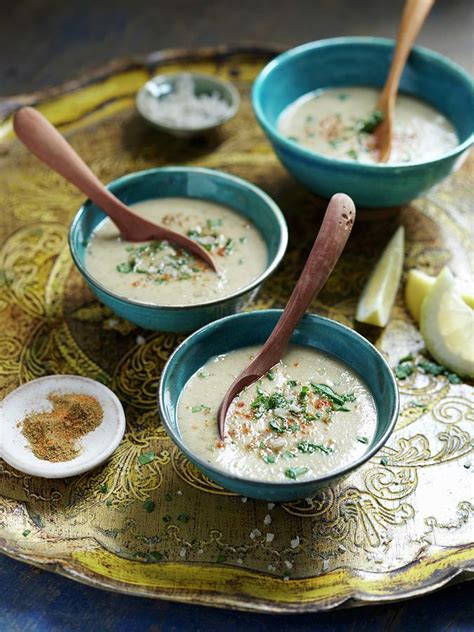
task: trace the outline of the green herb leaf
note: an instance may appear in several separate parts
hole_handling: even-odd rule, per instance
[[[353,149],[351,149],[347,151],[347,155],[354,160],[357,160],[358,158],[358,153]]]
[[[284,424],[279,422],[276,420],[271,420],[269,423],[270,428],[274,431],[280,434],[286,432],[287,428]]]
[[[149,499],[145,501],[144,500],[143,507],[147,513],[151,513],[153,512],[155,508],[155,503],[151,500]]]
[[[270,455],[266,454],[262,456],[262,460],[266,463],[268,464],[272,464],[276,462],[276,458],[274,455]]]
[[[285,476],[289,478],[294,480],[299,476],[304,474],[309,471],[309,468],[302,466],[298,467],[292,468],[287,468],[285,471]]]
[[[218,228],[222,226],[223,221],[221,218],[218,218],[214,219],[208,219],[206,222],[208,228],[210,229],[214,229]]]
[[[347,402],[351,402],[356,399],[354,393],[343,394],[339,394],[335,392],[332,388],[327,385],[323,384],[316,384],[312,383],[311,385],[314,391],[318,394],[330,400],[332,407],[334,411],[339,411],[348,412],[351,410],[343,405]]]
[[[185,523],[189,522],[190,518],[190,516],[186,513],[182,513],[178,515],[177,520],[181,522]]]
[[[388,461],[387,457],[383,456],[385,457],[382,457],[380,461],[381,465],[386,466],[388,465]]]
[[[165,500],[169,502],[172,500],[172,494],[170,492],[166,492],[164,495]]]
[[[325,454],[329,454],[333,452],[333,449],[322,444],[316,444],[306,440],[298,443],[297,447],[300,452],[312,454],[317,451],[321,452]]]
[[[379,125],[384,119],[384,114],[379,110],[375,110],[369,115],[367,119],[360,121],[358,125],[358,131],[369,134],[374,132]]]
[[[139,455],[138,458],[139,463],[142,465],[148,464],[154,460],[156,456],[155,452],[151,451],[147,452],[145,452]]]
[[[202,412],[207,413],[209,413],[211,409],[209,406],[202,404],[201,405],[193,406],[191,410],[192,413]]]
[[[296,454],[293,453],[289,451],[285,451],[282,456],[283,456],[284,459],[288,460],[292,459],[296,457]]]
[[[31,532],[31,530],[27,529],[22,532],[23,537],[27,537]]]
[[[267,372],[266,377],[268,380],[272,381],[276,378],[274,378],[274,374],[272,370],[271,370]]]
[[[292,388],[297,386],[297,381],[295,380],[288,380],[287,384],[288,384],[289,387],[293,387]]]
[[[108,499],[105,504],[109,507],[113,505],[111,504],[113,504],[111,499]]]
[[[431,361],[425,360],[420,362],[419,362],[417,366],[422,369],[425,373],[434,375],[435,376],[442,375],[446,376],[449,382],[453,384],[457,384],[462,383],[461,377],[455,373],[451,372],[450,370],[443,366]]]
[[[165,514],[162,518],[163,522],[168,523],[170,522],[172,518],[170,514]]]
[[[358,436],[357,439],[360,443],[367,444],[369,443],[369,439],[365,436]]]
[[[150,557],[157,561],[161,561],[163,557],[163,556],[160,552],[156,551],[153,551],[149,553]]]
[[[216,563],[222,563],[226,561],[226,556],[222,554],[218,555],[218,556],[216,560]]]
[[[413,375],[412,374],[414,370],[414,365],[410,363],[406,362],[402,362],[396,367],[395,368],[395,374],[397,378],[401,380],[405,379],[411,375]]]
[[[106,483],[99,485],[99,489],[101,493],[107,493],[108,489],[108,484]]]
[[[133,265],[129,262],[125,262],[118,264],[116,267],[117,271],[123,273],[130,273],[133,269]]]

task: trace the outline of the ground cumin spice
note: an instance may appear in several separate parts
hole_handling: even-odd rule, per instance
[[[99,402],[94,396],[74,393],[52,393],[47,397],[53,406],[52,411],[40,412],[34,412],[26,416],[19,425],[31,448],[37,458],[53,462],[67,461],[76,457],[80,450],[76,444],[77,440],[95,429],[101,422],[103,418],[103,410]]]

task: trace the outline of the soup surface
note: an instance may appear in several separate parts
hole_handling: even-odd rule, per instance
[[[135,212],[177,231],[187,235],[199,243],[214,256],[218,269],[218,275],[190,253],[175,247],[166,241],[132,243],[122,239],[114,223],[108,218],[104,219],[93,232],[86,253],[86,268],[93,278],[114,293],[140,302],[161,305],[183,305],[200,303],[222,298],[246,286],[266,270],[268,254],[265,243],[257,228],[246,218],[225,206],[202,200],[186,198],[160,198],[145,201],[131,206]]]
[[[368,87],[349,87],[316,91],[303,96],[287,107],[281,114],[278,121],[278,129],[285,136],[307,148],[330,157],[364,163],[376,163],[378,156],[374,132],[383,115],[375,109],[380,92],[376,89]],[[389,163],[411,163],[427,161],[437,157],[456,147],[459,141],[454,127],[443,115],[424,102],[407,95],[399,94],[396,102],[393,144]]]
[[[377,417],[375,402],[363,380],[348,367],[332,357],[308,347],[290,345],[282,360],[264,377],[247,388],[233,400],[227,416],[225,441],[219,439],[217,429],[217,411],[225,392],[240,371],[247,366],[259,347],[247,347],[210,359],[188,382],[183,390],[178,405],[178,427],[183,440],[196,456],[219,469],[243,478],[272,482],[291,482],[295,480],[309,480],[329,473],[357,459],[365,453],[375,434]]]

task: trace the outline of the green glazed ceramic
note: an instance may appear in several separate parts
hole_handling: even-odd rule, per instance
[[[187,332],[192,331],[218,318],[237,312],[254,298],[264,280],[276,269],[286,250],[288,239],[287,227],[282,212],[269,196],[257,187],[239,178],[211,169],[184,167],[167,167],[133,173],[113,181],[108,188],[126,204],[133,204],[147,199],[161,197],[184,197],[202,199],[225,205],[253,221],[265,240],[268,251],[268,262],[266,270],[250,284],[226,297],[195,305],[165,306],[141,303],[116,294],[97,282],[88,272],[84,262],[87,243],[94,229],[105,217],[104,212],[89,200],[80,208],[71,225],[69,233],[69,245],[74,262],[91,289],[101,301],[119,316],[146,329],[177,332]]]
[[[458,166],[472,143],[474,126],[474,91],[472,78],[460,67],[438,54],[425,48],[413,47],[401,79],[400,90],[426,101],[448,118],[456,128],[460,143],[455,149],[428,162],[403,164],[362,164],[353,161],[331,158],[307,149],[278,132],[277,123],[280,113],[291,103],[306,93],[319,89],[362,85],[380,87],[384,85],[393,54],[394,44],[392,40],[363,37],[342,37],[304,44],[279,55],[266,66],[255,81],[252,96],[253,105],[256,116],[279,158],[291,174],[314,192],[327,198],[340,191],[350,195],[358,206],[381,207],[400,205],[417,197],[447,176]]]
[[[188,137],[214,129],[232,118],[237,113],[240,103],[240,97],[237,89],[230,83],[214,76],[198,73],[176,73],[174,74],[161,74],[148,81],[137,94],[136,101],[137,109],[144,119],[156,128],[178,137]],[[194,86],[194,92],[195,96],[216,94],[228,105],[228,112],[224,118],[217,119],[204,126],[197,128],[188,128],[166,125],[154,118],[150,110],[150,101],[159,101],[165,99],[176,90],[178,79],[184,75],[191,76]]]
[[[229,316],[204,327],[187,338],[175,351],[164,368],[161,379],[158,398],[162,421],[169,436],[192,463],[209,478],[225,488],[244,496],[271,501],[290,501],[313,496],[321,486],[329,484],[346,475],[375,455],[388,439],[395,425],[399,408],[399,399],[397,385],[390,367],[377,349],[358,333],[334,321],[319,316],[307,314],[301,321],[291,337],[291,343],[312,347],[332,355],[349,366],[364,379],[375,400],[377,411],[377,429],[373,440],[361,458],[326,476],[308,481],[281,483],[259,482],[228,475],[196,457],[181,439],[176,413],[181,392],[190,377],[212,357],[243,347],[263,344],[273,329],[283,310],[263,310]]]

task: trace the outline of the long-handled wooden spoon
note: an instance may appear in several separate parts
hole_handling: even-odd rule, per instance
[[[350,234],[355,218],[355,207],[351,198],[339,192],[331,198],[320,229],[303,270],[284,310],[274,329],[260,351],[250,364],[234,381],[223,398],[218,413],[218,425],[219,435],[223,439],[225,435],[225,422],[228,409],[234,397],[246,387],[264,375],[281,359],[290,337],[312,300],[319,292],[329,276],[340,256]]]
[[[412,47],[433,5],[435,0],[406,0],[399,29],[394,56],[386,82],[378,101],[377,108],[383,115],[383,119],[375,131],[379,152],[379,162],[386,162],[390,156],[392,145],[395,103],[402,72]]]
[[[168,241],[191,252],[205,262],[213,271],[217,271],[216,265],[209,253],[196,242],[184,235],[150,221],[133,212],[103,185],[59,132],[41,113],[31,107],[24,107],[15,113],[13,124],[17,136],[26,147],[38,158],[79,189],[109,216],[119,229],[124,239],[133,242],[147,241],[155,239]]]

